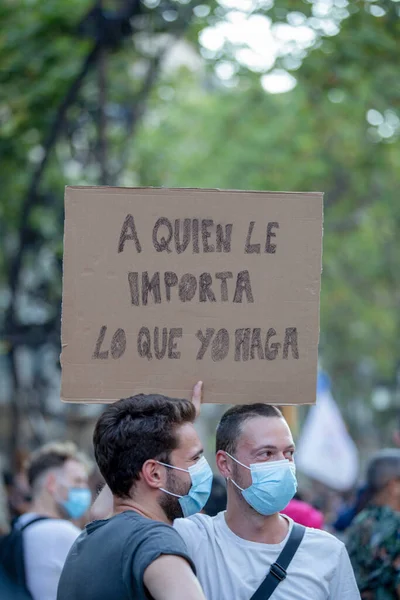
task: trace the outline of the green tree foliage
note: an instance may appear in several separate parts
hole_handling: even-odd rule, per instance
[[[361,436],[365,425],[371,423],[372,413],[367,410],[374,388],[380,384],[394,389],[400,358],[400,314],[399,310],[400,256],[398,245],[400,226],[400,204],[396,198],[400,163],[399,140],[400,129],[399,112],[400,88],[397,76],[399,25],[399,3],[350,3],[351,12],[340,22],[340,31],[336,36],[322,37],[293,73],[297,80],[297,87],[287,94],[273,95],[263,93],[258,75],[240,70],[234,86],[209,92],[201,83],[185,80],[173,83],[174,104],[154,96],[152,106],[156,118],[148,118],[138,138],[135,168],[140,174],[141,183],[247,189],[298,190],[323,190],[325,194],[324,250],[321,309],[321,364],[331,373],[336,393],[355,432]],[[311,19],[313,3],[276,3],[275,13],[285,5],[297,11],[309,10]],[[278,66],[285,67],[290,62],[287,56],[278,59]],[[364,414],[354,408],[358,403],[365,408]],[[225,51],[220,60],[229,59]]]
[[[0,207],[0,303],[5,317],[1,323],[3,353],[13,365],[15,348],[22,343],[39,351],[44,343],[59,344],[63,208],[62,200],[64,184],[97,184],[185,186],[282,190],[320,190],[325,192],[324,264],[321,311],[321,363],[331,373],[336,393],[356,434],[360,437],[375,413],[354,408],[369,406],[372,390],[379,384],[393,387],[400,360],[400,254],[397,250],[400,224],[400,205],[396,195],[399,169],[399,116],[400,82],[398,77],[399,1],[289,0],[211,3],[149,0],[145,2],[102,2],[107,16],[121,16],[116,28],[99,20],[90,0],[32,0],[17,4],[4,0],[0,7],[0,108],[2,184]],[[290,40],[278,49],[274,69],[281,69],[296,79],[296,87],[285,94],[268,94],[263,87],[263,66],[252,67],[243,57],[244,44],[229,39],[215,48],[204,47],[205,33],[222,25],[247,9],[246,18],[268,18],[275,35],[297,27],[313,32],[305,42]],[[186,44],[184,52],[196,62],[196,68],[165,66],[163,61],[177,39]]]
[[[2,195],[0,205],[0,374],[3,383],[10,378],[10,385],[2,385],[0,396],[4,399],[3,390],[10,388],[13,401],[9,451],[14,452],[19,440],[21,413],[33,411],[52,419],[54,410],[46,401],[54,382],[47,372],[49,359],[45,350],[50,344],[55,350],[50,361],[59,352],[60,338],[63,213],[63,188],[66,183],[96,184],[117,183],[122,180],[131,141],[145,109],[148,96],[157,79],[163,59],[171,46],[186,35],[190,26],[199,27],[195,11],[198,1],[176,2],[172,0],[116,0],[107,2],[52,0],[27,0],[17,5],[11,0],[5,0],[0,7],[1,32],[0,37],[0,155],[2,163]],[[29,348],[33,354],[33,370],[26,407],[21,404],[21,380],[17,355],[20,348]],[[41,441],[42,432],[35,441]]]

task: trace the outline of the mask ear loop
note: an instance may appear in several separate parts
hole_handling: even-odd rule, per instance
[[[238,489],[243,492],[244,488],[242,488],[231,478],[227,478],[227,480],[231,481],[236,487]]]
[[[185,472],[189,472],[189,470],[181,468],[171,465],[164,463],[160,461],[155,461],[159,464],[168,468],[170,468],[178,470]]]
[[[251,470],[251,468],[242,463],[227,452],[225,451],[226,454],[233,460],[237,463],[249,470]]]
[[[166,467],[166,468],[170,468],[178,470],[185,472],[189,472],[190,473],[188,470],[184,469],[171,465],[169,465],[160,461],[155,461],[159,464]],[[183,496],[171,492],[163,488],[159,488],[160,490],[167,494],[178,498],[182,498]]]
[[[165,493],[167,493],[167,494],[178,498],[182,498],[184,496],[176,494],[164,489],[165,488],[158,488]]]
[[[226,454],[233,460],[237,463],[249,470],[251,471],[251,469],[239,461],[227,452],[225,451]],[[232,478],[228,477],[227,480],[231,481],[239,490],[243,492],[244,488],[241,488]]]

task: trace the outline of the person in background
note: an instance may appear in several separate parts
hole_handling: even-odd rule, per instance
[[[9,510],[11,521],[20,516],[30,511],[31,507],[32,496],[25,468],[25,464],[29,458],[29,452],[25,450],[20,449],[16,451],[15,464],[15,472],[6,471],[5,476],[5,480],[7,491]]]
[[[372,457],[367,468],[366,482],[369,501],[366,507],[355,518],[348,532],[348,538],[347,547],[354,570],[362,600],[397,600],[400,596],[400,449],[383,449]]]
[[[324,517],[323,513],[315,508],[309,503],[304,501],[296,495],[289,503],[287,507],[282,510],[281,513],[291,518],[295,522],[307,527],[322,530],[324,526]]]
[[[340,534],[348,530],[354,519],[366,506],[370,500],[369,491],[366,485],[362,485],[357,489],[354,500],[351,504],[348,504],[341,508],[338,513],[336,519],[332,524],[333,529]]]
[[[14,527],[22,527],[30,523],[23,531],[24,562],[27,586],[34,600],[56,600],[58,583],[65,560],[74,542],[81,532],[71,521],[82,517],[91,505],[91,495],[88,485],[88,474],[86,466],[82,461],[82,457],[73,443],[50,443],[40,448],[32,454],[26,467],[29,484],[31,488],[32,500],[30,512],[24,514],[16,520]],[[47,518],[35,522],[38,517]]]
[[[87,487],[90,493],[92,503],[98,493],[98,489],[96,489],[96,485],[93,485],[93,480],[96,469],[95,464],[84,452],[80,451],[77,454],[77,458],[85,467],[86,471],[88,475],[87,482]],[[81,532],[87,524],[93,520],[90,510],[91,503],[80,517],[71,519],[71,521]]]

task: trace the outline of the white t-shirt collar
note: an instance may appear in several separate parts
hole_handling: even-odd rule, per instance
[[[289,527],[288,533],[282,542],[275,544],[267,544],[259,542],[255,542],[246,540],[235,534],[229,527],[226,522],[226,511],[221,511],[215,518],[215,524],[216,528],[220,529],[221,534],[225,537],[230,538],[230,541],[248,548],[255,548],[266,549],[266,547],[270,547],[275,549],[279,549],[284,547],[290,535],[293,525],[293,520],[285,515],[280,515],[288,521]]]

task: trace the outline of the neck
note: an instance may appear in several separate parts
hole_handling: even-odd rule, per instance
[[[385,492],[381,492],[380,494],[377,494],[373,500],[373,503],[378,506],[387,506],[393,510],[394,511],[399,513],[400,509],[398,501]]]
[[[159,503],[150,500],[138,497],[133,499],[129,498],[121,498],[114,496],[113,501],[113,516],[128,511],[133,511],[149,519],[166,523],[171,525],[171,521],[168,520],[164,512],[158,504]]]
[[[250,507],[238,490],[238,493],[230,487],[233,485],[228,480],[228,493],[227,508],[225,516],[226,522],[230,530],[238,536],[248,541],[270,544],[278,544],[284,540],[289,530],[289,521],[278,513],[266,516],[260,514]]]
[[[36,513],[42,516],[46,516],[46,517],[58,519],[62,518],[59,511],[58,511],[57,507],[52,499],[44,496],[39,496],[32,501],[31,508],[31,512]]]

